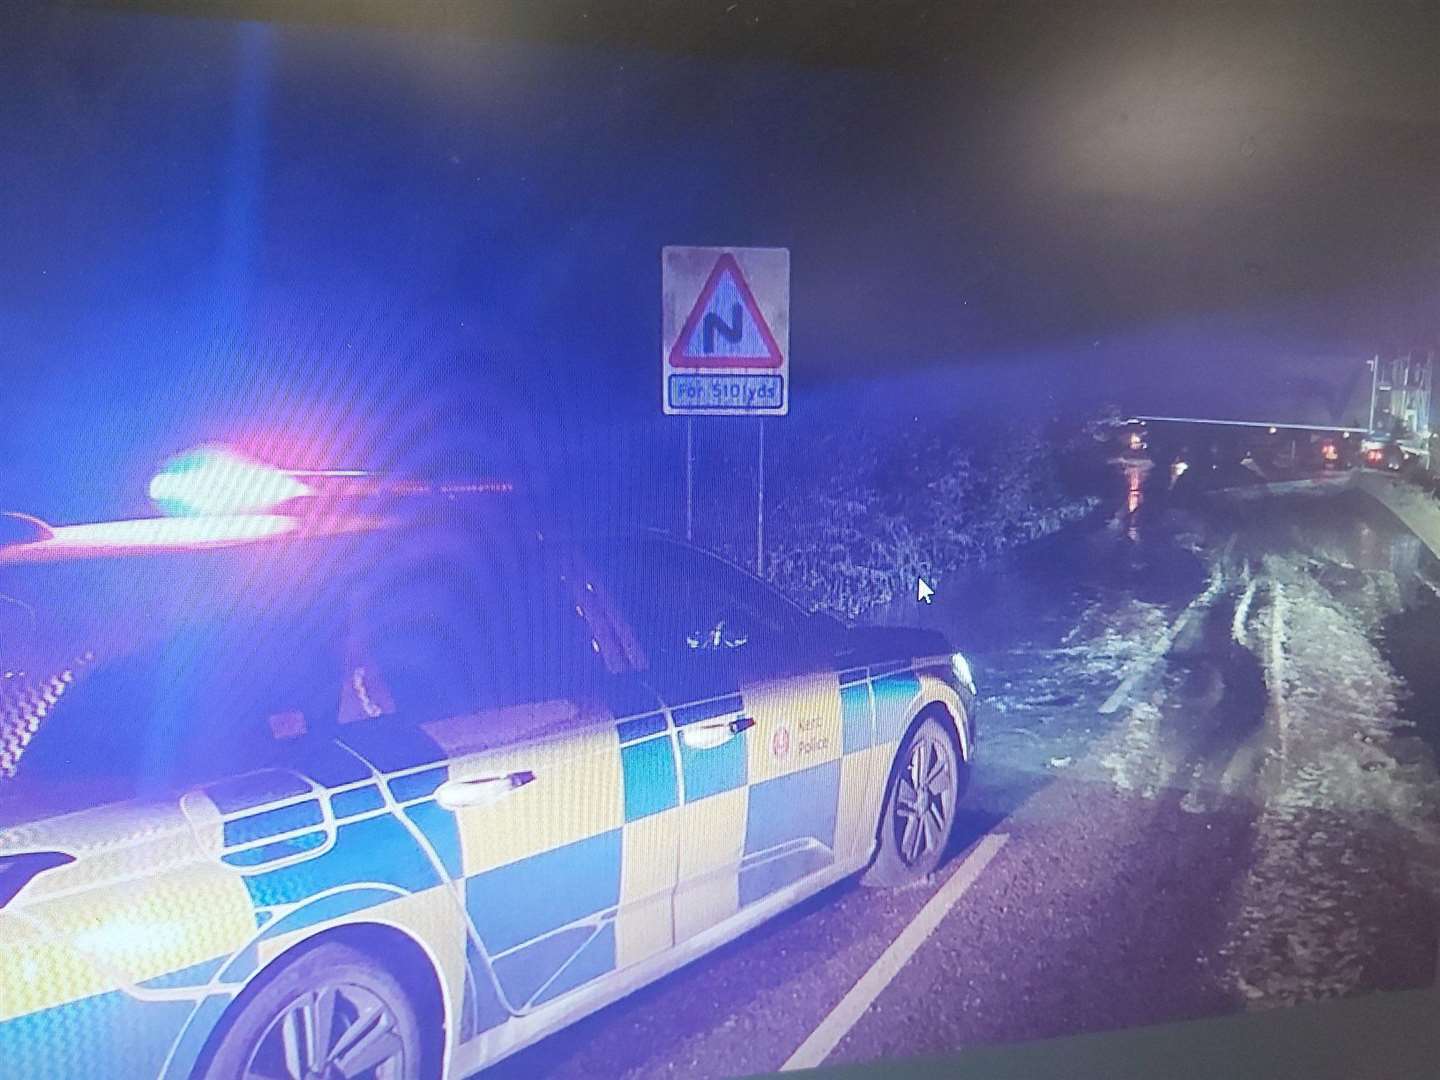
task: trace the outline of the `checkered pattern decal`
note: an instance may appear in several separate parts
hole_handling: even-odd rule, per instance
[[[75,853],[76,863],[45,874],[0,919],[0,1078],[69,1070],[62,1063],[109,1061],[124,1075],[158,1075],[173,1050],[173,1071],[186,1069],[242,981],[302,937],[384,906],[386,919],[426,941],[460,1010],[455,1022],[462,1038],[477,1036],[609,973],[654,957],[743,909],[837,863],[852,865],[870,850],[895,746],[925,690],[910,664],[760,682],[698,702],[639,712],[608,725],[558,724],[542,706],[504,718],[473,717],[429,725],[360,724],[294,771],[273,770],[210,786],[170,808],[96,812],[0,833],[0,851],[51,847]],[[446,781],[531,773],[534,777],[493,802],[452,811],[439,806],[436,793]],[[721,741],[687,738],[687,729],[754,721]],[[502,721],[546,738],[500,738],[494,732]]]
[[[742,693],[675,710],[677,728],[704,719],[746,716],[755,726],[717,749],[690,750],[681,742],[684,835],[675,907],[676,939],[682,940],[717,924],[738,911],[839,862],[850,864],[871,850],[890,765],[907,722],[916,709],[922,686],[908,664],[801,676],[743,687]]]

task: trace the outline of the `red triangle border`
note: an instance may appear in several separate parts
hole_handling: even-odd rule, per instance
[[[745,277],[732,253],[722,251],[670,351],[668,364],[671,368],[690,369],[777,369],[784,365],[783,355],[756,301]],[[744,303],[769,351],[769,356],[696,358],[686,355],[683,350],[697,327],[718,285],[721,275],[727,270],[733,275]]]

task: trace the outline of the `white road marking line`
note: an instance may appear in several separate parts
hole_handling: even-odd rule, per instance
[[[1269,686],[1279,739],[1281,779],[1283,783],[1288,755],[1289,722],[1285,696],[1285,655],[1284,648],[1286,600],[1279,581],[1272,581],[1270,586],[1272,595],[1269,679]]]
[[[1008,840],[1008,834],[990,834],[985,837],[855,985],[779,1069],[785,1071],[817,1067],[825,1060],[915,953]]]
[[[1119,685],[1099,708],[1099,713],[1108,715],[1115,712],[1127,699],[1132,690],[1169,651],[1175,640],[1187,625],[1197,610],[1209,604],[1220,591],[1224,583],[1223,575],[1213,575],[1208,587],[1191,602],[1150,650],[1134,664]]]
[[[1248,584],[1244,593],[1236,608],[1232,622],[1232,637],[1238,643],[1243,644],[1249,610],[1258,585],[1258,579],[1251,577],[1249,571],[1249,564],[1247,560],[1245,568]]]

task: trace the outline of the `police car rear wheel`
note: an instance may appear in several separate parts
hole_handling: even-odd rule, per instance
[[[896,886],[924,879],[938,867],[945,854],[954,826],[957,805],[962,792],[965,766],[945,725],[932,715],[919,724],[902,745],[886,795],[876,857],[863,878],[865,885]]]
[[[220,1041],[205,1076],[223,1080],[419,1080],[423,1040],[414,1009],[399,982],[357,950],[338,944],[323,944],[304,953],[265,980],[239,1010]]]

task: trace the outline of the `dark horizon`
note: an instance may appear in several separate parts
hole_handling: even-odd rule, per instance
[[[218,18],[145,14],[145,7],[12,7],[0,15],[14,80],[4,116],[0,331],[8,390],[26,412],[3,439],[12,462],[42,444],[67,477],[118,461],[148,467],[158,449],[224,434],[222,422],[279,427],[316,412],[383,423],[417,409],[431,425],[499,395],[543,425],[571,431],[648,420],[657,410],[659,248],[675,243],[789,246],[792,252],[796,417],[825,385],[960,379],[970,396],[990,372],[1022,361],[1062,365],[1037,400],[1109,379],[1184,384],[1199,363],[1247,364],[1273,356],[1359,354],[1435,341],[1440,254],[1440,13],[1413,5],[1382,21],[1333,5],[1319,17],[1283,3],[1252,12],[1109,3],[1084,11],[974,4],[953,12],[899,4],[890,20],[843,11],[826,31],[798,37],[803,6],[703,5],[688,25],[664,5],[628,20],[596,11],[591,45],[577,42],[585,5],[547,5],[532,25],[506,7],[490,22],[449,12],[409,30],[368,5],[287,5],[285,22],[255,23],[271,5],[188,5]]]

